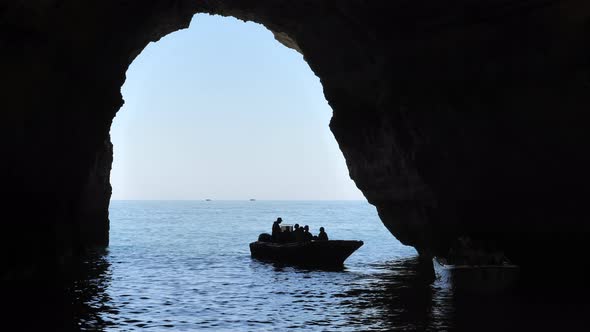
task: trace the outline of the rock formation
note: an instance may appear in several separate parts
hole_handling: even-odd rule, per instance
[[[559,260],[580,266],[586,250],[583,242],[589,233],[586,211],[590,163],[586,155],[589,124],[582,120],[590,103],[590,46],[590,4],[585,0],[379,1],[353,0],[127,0],[96,1],[52,0],[0,0],[0,57],[2,117],[2,172],[5,176],[5,204],[1,235],[3,266],[1,278],[32,277],[60,265],[90,246],[108,244],[108,204],[110,193],[108,178],[112,156],[108,128],[123,102],[120,92],[128,66],[148,43],[187,26],[195,13],[219,14],[262,23],[275,34],[278,41],[301,53],[323,84],[325,95],[334,112],[330,126],[346,159],[350,175],[370,203],[375,205],[384,224],[401,242],[415,247],[423,256],[444,255],[452,241],[461,235],[492,242],[516,262],[533,272],[544,260]]]

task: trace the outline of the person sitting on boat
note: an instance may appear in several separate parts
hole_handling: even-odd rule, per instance
[[[275,242],[279,242],[280,238],[281,229],[280,224],[282,222],[282,218],[280,217],[279,216],[275,222],[273,222],[272,229],[272,240]]]
[[[320,227],[318,237],[317,235],[317,240],[322,241],[329,241],[328,236],[324,229],[324,227]]]
[[[304,232],[303,228],[298,225],[300,224],[295,224],[294,227],[294,238],[296,242],[303,242],[304,240]]]
[[[305,225],[303,229],[304,229],[304,241],[311,241],[313,240],[313,236],[309,231],[309,226],[307,225]]]
[[[294,235],[292,231],[288,227],[284,229],[280,235],[280,241],[278,242],[286,243],[293,242],[294,240]]]

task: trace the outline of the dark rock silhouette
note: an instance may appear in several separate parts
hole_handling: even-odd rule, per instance
[[[3,266],[1,280],[45,276],[88,248],[108,245],[108,205],[111,189],[108,181],[112,158],[109,130],[112,120],[123,102],[120,91],[128,66],[148,43],[187,26],[195,12],[218,14],[259,22],[273,31],[277,40],[302,54],[322,83],[326,97],[334,112],[330,127],[346,160],[350,175],[387,227],[402,243],[416,247],[425,258],[446,253],[459,234],[491,242],[536,279],[545,261],[561,262],[575,278],[587,267],[585,242],[589,234],[587,212],[590,160],[586,155],[590,132],[587,121],[580,121],[590,105],[588,28],[589,8],[584,1],[430,0],[415,2],[383,1],[292,1],[248,0],[194,1],[183,0],[105,1],[91,4],[69,1],[5,1],[0,1],[0,63],[3,118],[1,125],[3,190],[5,194],[0,242]]]

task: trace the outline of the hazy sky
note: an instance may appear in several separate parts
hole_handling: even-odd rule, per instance
[[[299,53],[278,43],[269,31],[260,25],[217,16],[196,15],[189,29],[176,32],[149,46],[139,55],[128,70],[126,82],[122,89],[125,104],[114,120],[111,133],[114,150],[114,160],[111,178],[114,199],[278,199],[365,199],[349,177],[344,159],[328,126],[332,112],[323,95],[321,84]]]

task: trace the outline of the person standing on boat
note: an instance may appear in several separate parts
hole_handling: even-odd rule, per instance
[[[280,235],[281,231],[280,223],[282,222],[282,218],[280,217],[279,216],[275,222],[273,222],[272,229],[272,238],[273,242],[279,242]]]
[[[322,241],[329,241],[328,236],[324,229],[324,227],[320,227],[318,236],[317,240]]]

